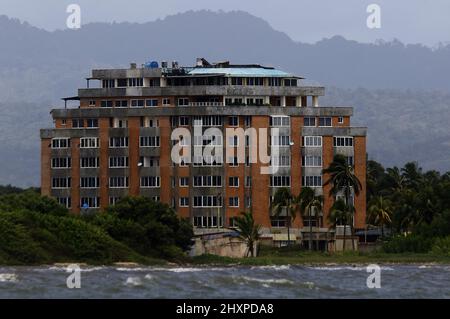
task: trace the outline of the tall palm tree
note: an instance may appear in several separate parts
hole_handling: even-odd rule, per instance
[[[377,196],[369,203],[368,216],[368,222],[377,226],[381,226],[381,237],[384,238],[384,227],[392,223],[392,218],[391,220],[392,212],[392,206],[389,200],[385,199],[381,196]]]
[[[362,188],[362,185],[359,179],[355,174],[353,166],[348,164],[347,158],[342,155],[338,154],[334,156],[333,161],[327,169],[323,169],[323,174],[329,174],[329,178],[324,184],[324,186],[331,184],[330,194],[337,195],[340,191],[344,191],[345,199],[345,204],[349,206],[352,213],[355,213],[355,210],[353,206],[353,202],[350,202],[350,198],[352,193],[357,196]],[[353,227],[354,215],[351,219],[352,223],[350,227],[353,236]],[[354,248],[354,242],[352,238],[352,245]]]
[[[254,257],[254,244],[259,240],[260,236],[261,225],[255,223],[253,216],[251,212],[242,212],[240,217],[236,217],[235,223],[238,229],[241,238],[245,240],[247,244],[247,251],[245,256],[248,256],[250,254],[251,257]]]
[[[405,187],[405,178],[398,167],[394,166],[393,168],[387,168],[387,173],[388,181],[390,182],[392,191],[397,192],[401,192]]]
[[[297,201],[292,195],[289,189],[284,187],[277,190],[274,196],[273,202],[271,204],[272,208],[274,211],[276,216],[279,216],[285,209],[286,213],[286,221],[288,237],[288,245],[290,245],[290,232],[291,222],[295,219],[297,211]]]
[[[301,213],[304,217],[308,212],[309,222],[309,250],[312,250],[312,222],[311,224],[312,216],[312,211],[314,211],[316,219],[316,227],[318,223],[319,213],[322,209],[323,196],[316,196],[315,192],[312,188],[308,187],[303,187],[300,192],[297,202]],[[316,248],[318,247],[318,243],[316,243]]]
[[[337,195],[342,189],[344,191],[346,204],[350,204],[350,198],[353,189],[354,195],[359,195],[360,190],[362,189],[362,185],[359,179],[355,174],[353,166],[348,164],[346,157],[342,155],[338,154],[334,156],[333,161],[327,169],[323,169],[323,174],[329,174],[330,176],[328,180],[324,183],[324,187],[326,185],[332,184],[332,187],[329,194]]]
[[[344,225],[344,231],[343,238],[344,236],[343,245],[343,251],[345,251],[346,241],[346,229],[347,225],[350,225],[351,233],[353,233],[352,226],[353,225],[354,207],[351,205],[347,205],[342,199],[338,199],[331,208],[330,213],[328,217],[331,224],[333,229],[335,229],[337,225]],[[354,251],[354,242],[352,237],[352,247]]]

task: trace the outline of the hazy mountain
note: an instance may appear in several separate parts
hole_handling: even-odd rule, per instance
[[[297,43],[281,32],[275,30],[265,21],[243,12],[219,13],[202,11],[183,13],[145,24],[122,23],[118,24],[95,23],[83,26],[80,30],[69,30],[49,32],[0,15],[0,106],[2,113],[0,120],[0,141],[2,148],[0,155],[3,164],[0,170],[0,184],[9,183],[20,185],[39,184],[39,128],[51,125],[49,112],[52,107],[61,107],[59,97],[75,95],[77,87],[83,87],[92,67],[127,67],[130,62],[144,63],[149,60],[176,60],[185,65],[192,65],[196,57],[204,57],[213,62],[227,59],[237,63],[257,63],[274,66],[306,77],[333,88],[326,91],[327,96],[321,100],[323,105],[348,105],[356,107],[354,123],[369,126],[369,153],[385,164],[398,164],[415,159],[428,168],[450,170],[449,151],[450,93],[450,83],[447,78],[450,73],[450,46],[444,46],[435,50],[419,45],[404,45],[397,41],[385,43],[365,44],[347,40],[338,36],[312,44]]]

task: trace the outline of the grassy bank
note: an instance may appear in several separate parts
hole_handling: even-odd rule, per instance
[[[406,264],[415,263],[419,264],[428,263],[441,263],[450,264],[450,255],[438,255],[427,253],[420,254],[418,253],[406,253],[396,254],[380,252],[372,252],[368,253],[356,252],[334,253],[314,252],[303,251],[296,247],[279,249],[263,247],[258,257],[250,258],[232,258],[210,255],[206,255],[194,257],[189,260],[190,264],[201,265],[233,265],[231,264],[262,266],[265,265],[285,265],[289,264],[308,265],[343,264],[350,264],[393,263]]]

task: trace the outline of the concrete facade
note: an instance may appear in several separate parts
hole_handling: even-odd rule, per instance
[[[366,128],[349,126],[353,111],[351,107],[319,106],[319,97],[324,95],[324,87],[302,86],[302,78],[290,74],[262,77],[246,74],[246,66],[227,65],[228,69],[239,68],[242,74],[238,77],[225,74],[189,75],[189,69],[139,68],[104,70],[94,70],[88,81],[99,80],[101,88],[78,89],[78,96],[72,99],[79,101],[77,108],[58,108],[51,111],[56,127],[41,130],[41,180],[42,194],[55,197],[75,213],[103,208],[126,196],[146,196],[169,204],[183,217],[190,218],[197,231],[233,226],[233,217],[246,210],[251,210],[266,234],[282,234],[287,231],[282,218],[274,216],[270,209],[271,198],[280,185],[270,185],[272,176],[261,173],[261,168],[269,166],[258,157],[256,163],[240,163],[236,166],[225,163],[215,166],[173,164],[171,157],[172,143],[171,136],[174,129],[183,128],[194,133],[194,119],[201,117],[206,124],[202,130],[213,127],[224,133],[227,128],[242,128],[269,129],[269,135],[256,138],[270,140],[273,128],[278,128],[281,135],[289,138],[289,144],[280,147],[280,156],[288,163],[281,166],[276,174],[282,183],[296,196],[303,186],[313,182],[317,193],[324,195],[324,210],[319,227],[328,227],[327,214],[335,199],[329,193],[329,186],[322,187],[328,176],[322,176],[322,169],[330,164],[335,154],[343,154],[352,160],[356,174],[364,186],[354,202],[356,210],[355,228],[365,228],[365,213]],[[305,221],[298,216],[293,223],[292,234],[301,239]],[[336,137],[352,139],[348,146],[335,145]],[[289,119],[282,125],[269,125],[276,116]],[[305,137],[310,142],[314,136],[320,138],[319,145],[305,145]],[[200,199],[207,201],[206,208],[195,205],[201,196],[213,196]],[[227,156],[225,136],[222,142],[224,161]],[[244,157],[250,157],[250,148],[245,146]],[[213,69],[216,65],[204,65],[197,68]],[[201,179],[206,185],[195,184]],[[258,66],[268,72],[272,69]],[[62,139],[67,142],[53,142]],[[273,183],[279,183],[276,176]]]

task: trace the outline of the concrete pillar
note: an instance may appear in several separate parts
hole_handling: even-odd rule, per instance
[[[270,96],[264,96],[264,104],[270,104]]]
[[[281,96],[281,105],[282,107],[286,107],[286,97],[285,96]]]
[[[312,96],[312,103],[314,107],[318,107],[319,105],[318,100],[318,96]]]
[[[303,106],[302,103],[302,98],[301,96],[297,96],[296,99],[296,105],[297,107],[301,107]]]

